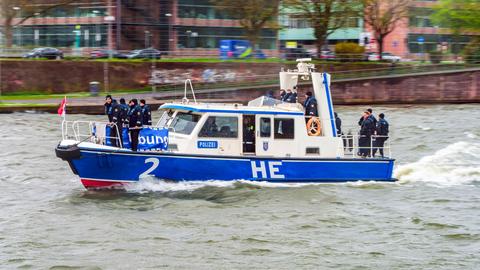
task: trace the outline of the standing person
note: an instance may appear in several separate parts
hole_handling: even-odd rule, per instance
[[[362,125],[360,131],[359,145],[360,149],[359,150],[360,156],[365,157],[370,156],[371,140],[372,132],[374,125],[373,121],[370,117],[370,113],[369,111],[365,111],[363,117]]]
[[[151,126],[152,124],[152,120],[150,107],[147,105],[145,100],[141,98],[140,103],[141,110],[142,116],[142,124],[145,125]]]
[[[283,98],[282,101],[285,102],[289,102],[289,100],[292,94],[292,90],[291,89],[287,89],[286,93]]]
[[[376,138],[373,151],[372,156],[375,156],[377,150],[379,150],[380,154],[383,159],[384,155],[384,142],[388,139],[389,129],[389,123],[385,120],[385,116],[382,112],[380,115],[379,113],[379,119],[376,128],[376,132],[379,137]]]
[[[343,134],[342,135],[342,130],[341,128],[342,122],[337,113],[335,112],[334,111],[335,122],[336,126],[337,136],[342,136]]]
[[[112,103],[112,108],[113,112],[112,115],[111,134],[110,136],[112,140],[112,145],[117,147],[121,147],[123,145],[122,134],[123,127],[125,119],[123,117],[123,110],[121,104],[116,103]]]
[[[107,95],[105,98],[105,102],[104,106],[105,110],[105,115],[109,116],[108,117],[109,123],[112,123],[113,121],[113,115],[112,117],[113,111],[113,100],[111,95]]]
[[[284,101],[284,98],[286,94],[286,91],[283,89],[281,89],[280,92],[280,98],[278,98],[282,101]]]
[[[297,88],[295,85],[294,88],[292,89],[294,89],[291,93],[291,95],[287,98],[286,102],[291,103],[297,103],[297,99],[298,95],[296,90]]]
[[[133,99],[129,101],[129,108],[127,120],[128,126],[129,126],[132,151],[137,151],[138,145],[138,139],[140,131],[142,127],[142,121],[141,108],[139,107],[136,99]]]
[[[308,91],[305,96],[306,99],[304,103],[305,111],[305,115],[308,116],[313,117],[313,116],[317,117],[318,115],[318,108],[316,99],[313,97],[312,92]]]
[[[373,112],[374,111],[370,108],[369,108],[365,111],[368,111],[370,115],[371,116],[369,116],[372,121],[373,121],[374,125],[375,128],[377,121],[378,120],[374,117]],[[361,125],[362,127],[362,123],[364,119],[364,117],[362,116],[359,121],[358,123],[360,127]]]

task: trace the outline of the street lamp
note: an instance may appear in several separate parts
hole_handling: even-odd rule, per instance
[[[144,33],[145,33],[145,48],[149,48],[150,46],[149,47],[150,43],[150,33],[147,29]]]
[[[174,50],[173,49],[174,46],[172,46],[173,41],[172,32],[173,23],[172,14],[170,13],[166,13],[165,15],[168,19],[168,51]]]

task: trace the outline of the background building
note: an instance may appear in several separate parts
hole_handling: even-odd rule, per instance
[[[306,48],[316,49],[315,44],[316,39],[314,34],[314,30],[309,21],[302,16],[286,9],[279,17],[279,21],[282,28],[279,32],[279,41],[281,46],[286,46],[287,43],[296,42],[300,46]],[[330,35],[327,40],[326,45],[332,50],[334,49],[334,45],[339,42],[353,42],[358,43],[361,32],[363,32],[363,18],[352,18],[348,21],[348,25],[344,28],[339,29]]]
[[[390,52],[394,54],[410,58],[419,58],[425,53],[437,50],[441,50],[447,53],[457,54],[461,52],[466,45],[470,42],[472,38],[479,35],[474,33],[463,33],[460,35],[455,35],[452,30],[436,26],[429,17],[434,13],[433,8],[437,1],[435,0],[428,1],[413,1],[409,9],[408,17],[401,21],[392,33],[388,35],[385,41],[385,52]]]
[[[79,0],[65,6],[55,8],[29,19],[14,29],[14,46],[28,47],[49,46],[55,47],[84,49],[100,47],[109,47],[122,50],[128,50],[149,47],[154,47],[163,51],[181,51],[194,49],[200,53],[217,53],[220,39],[245,39],[243,31],[238,21],[230,18],[225,14],[215,9],[209,0]],[[276,49],[277,34],[275,30],[264,30],[260,47],[267,50],[272,50]],[[50,5],[56,1],[45,0],[42,6]],[[18,17],[23,16],[20,8]]]

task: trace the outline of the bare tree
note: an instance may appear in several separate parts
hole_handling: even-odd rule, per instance
[[[13,43],[13,28],[23,23],[27,20],[35,16],[43,14],[51,10],[64,5],[74,2],[74,0],[54,1],[50,1],[45,5],[41,5],[48,1],[23,0],[0,0],[0,22],[2,22],[0,29],[0,33],[4,35],[5,39],[5,47],[11,47]]]
[[[366,24],[370,26],[374,33],[374,36],[378,45],[378,53],[381,60],[384,46],[384,40],[398,25],[401,20],[407,17],[408,13],[408,9],[412,1],[413,0],[397,0],[393,1],[377,0],[364,0],[365,2],[364,19]]]
[[[362,2],[358,0],[285,0],[285,6],[292,9],[292,14],[296,14],[301,18],[308,20],[314,29],[314,33],[316,40],[317,53],[320,58],[321,51],[329,35],[339,29],[347,26],[349,20],[356,19],[360,16],[362,9]]]
[[[246,37],[251,43],[253,48],[256,48],[260,39],[262,30],[266,28],[273,29],[278,29],[278,24],[277,19],[279,11],[279,7],[281,0],[271,0],[267,1],[253,0],[211,0],[212,3],[215,4],[217,9],[224,11],[233,18],[239,20],[240,24],[244,30]]]

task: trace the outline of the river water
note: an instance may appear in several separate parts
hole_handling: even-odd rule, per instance
[[[369,182],[338,184],[256,184],[251,182],[161,183],[148,179],[132,187],[125,193],[89,192],[84,189],[65,163],[55,157],[54,148],[60,137],[60,119],[57,115],[26,113],[0,115],[0,191],[0,269],[310,269],[480,269],[480,110],[478,105],[452,105],[374,107],[374,114],[384,112],[391,124],[393,152],[398,161],[394,172],[400,182],[383,184]],[[365,107],[350,106],[336,108],[344,124],[354,126]],[[103,119],[103,116],[88,116],[74,115],[70,119]]]

